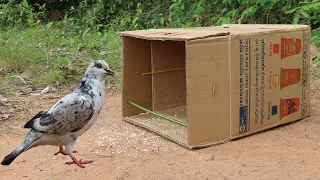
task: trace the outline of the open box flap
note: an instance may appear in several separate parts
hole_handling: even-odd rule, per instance
[[[184,41],[197,39],[201,39],[210,37],[221,36],[225,36],[230,34],[226,29],[220,28],[204,29],[206,28],[186,28],[182,29],[153,29],[147,30],[129,31],[119,32],[118,34],[122,36],[128,36],[133,37],[150,40],[165,40]]]

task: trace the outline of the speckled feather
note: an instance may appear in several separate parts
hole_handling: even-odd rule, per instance
[[[50,133],[62,135],[71,132],[75,132],[81,129],[92,117],[94,113],[93,104],[94,106],[93,98],[88,98],[78,93],[74,93],[62,99],[47,112],[40,117],[35,120],[32,127],[33,130],[40,132]]]

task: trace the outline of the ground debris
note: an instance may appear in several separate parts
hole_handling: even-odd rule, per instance
[[[0,106],[6,106],[8,103],[8,98],[4,97],[1,95],[0,96]]]
[[[47,88],[46,86],[46,88],[42,90],[40,94],[50,93],[56,91],[57,89],[53,87],[48,86]]]
[[[11,114],[3,113],[1,110],[0,113],[0,121],[4,121],[8,119],[9,119],[10,115]]]

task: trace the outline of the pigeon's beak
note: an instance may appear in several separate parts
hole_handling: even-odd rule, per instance
[[[111,70],[109,69],[103,69],[106,71],[106,75],[114,76],[115,73]]]

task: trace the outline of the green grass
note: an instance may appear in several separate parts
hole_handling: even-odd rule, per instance
[[[121,41],[114,31],[97,32],[89,29],[85,33],[79,34],[71,31],[66,28],[56,28],[51,23],[44,25],[40,25],[26,29],[15,28],[6,30],[0,30],[0,65],[3,69],[0,73],[0,93],[7,93],[9,87],[16,88],[12,80],[12,75],[20,75],[25,71],[31,69],[35,72],[30,79],[26,79],[31,84],[37,87],[52,86],[58,81],[63,85],[67,85],[78,82],[82,76],[88,64],[93,60],[101,59],[106,60],[110,67],[115,70],[116,74],[115,78],[111,78],[109,86],[114,86],[118,88],[121,84],[121,68],[122,64],[121,53]]]
[[[13,73],[8,73],[3,76],[0,76],[0,94],[6,94],[13,95],[14,93],[15,88],[12,85],[13,77]]]

